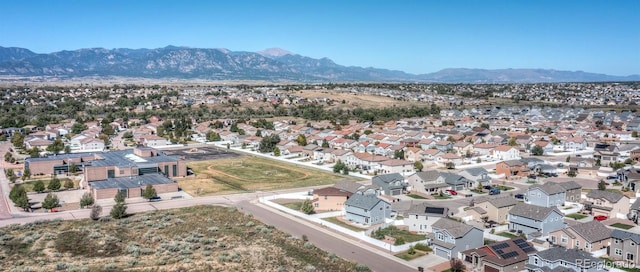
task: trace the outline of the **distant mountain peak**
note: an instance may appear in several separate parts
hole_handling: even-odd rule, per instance
[[[262,50],[257,52],[257,53],[266,57],[279,57],[287,55],[293,55],[295,54],[291,52],[280,48],[269,48]]]

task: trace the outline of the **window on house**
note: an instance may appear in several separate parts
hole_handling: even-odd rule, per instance
[[[415,219],[418,219],[418,215],[415,215]]]
[[[567,236],[563,235],[561,237],[561,242],[562,244],[566,244],[567,242]]]
[[[580,241],[578,240],[577,239],[575,245],[576,243],[576,247],[579,247],[580,245]]]
[[[534,264],[537,265],[539,264],[539,262],[538,258],[534,257]]]
[[[617,244],[619,243],[619,239],[614,239],[614,243]]]
[[[626,260],[631,261],[635,260],[634,259],[634,255],[630,253],[627,253],[626,256]]]
[[[319,204],[318,203],[314,203],[314,207],[317,208],[319,207]]]
[[[119,175],[124,175],[124,169],[120,169],[119,171]]]
[[[555,236],[551,236],[551,241],[552,243],[556,243],[556,237]]]
[[[632,246],[633,246],[637,245],[633,242],[630,242],[631,247]]]
[[[614,252],[615,254],[616,255],[621,256],[622,254],[622,249],[618,248],[616,248]]]
[[[441,241],[444,241],[444,235],[442,233],[438,233],[437,235],[437,239]]]

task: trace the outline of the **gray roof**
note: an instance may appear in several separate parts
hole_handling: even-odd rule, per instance
[[[445,218],[441,218],[431,226],[438,229],[445,230],[454,237],[457,238],[463,237],[467,233],[475,227],[451,219]]]
[[[445,172],[441,172],[440,174],[444,177],[445,181],[445,183],[452,185],[463,185],[470,181],[469,180],[457,174]]]
[[[397,173],[390,173],[388,174],[378,175],[373,177],[372,179],[372,183],[377,185],[384,186],[384,184],[389,184],[393,182],[398,181],[403,182],[404,178],[401,174]]]
[[[542,184],[536,184],[529,187],[529,191],[530,191],[537,188],[544,192],[548,195],[553,195],[563,193],[567,192],[566,191],[563,187],[560,186],[555,183],[549,182]]]
[[[424,181],[435,181],[440,175],[440,173],[436,170],[429,170],[431,171],[419,172],[415,173],[415,175]]]
[[[555,183],[558,185],[562,187],[566,190],[570,190],[581,189],[582,187],[582,186],[574,181],[564,181],[566,182],[561,182]]]
[[[468,173],[473,176],[479,176],[483,174],[488,174],[488,172],[485,168],[479,167],[475,167],[477,168],[471,168],[463,170],[463,171]]]
[[[337,182],[333,187],[349,192],[353,193],[357,192],[360,188],[364,186],[363,184],[358,183],[350,181],[345,180],[341,180]]]
[[[621,199],[625,196],[624,195],[619,193],[606,191],[604,190],[591,190],[587,195],[588,198],[600,199],[604,199],[612,203],[616,203]]]
[[[26,158],[25,161],[32,162],[39,161],[60,160],[71,159],[92,156],[97,153],[91,152],[88,152],[84,153],[80,153],[60,154],[44,157],[32,158]]]
[[[589,242],[592,243],[606,239],[610,238],[612,230],[606,227],[605,225],[598,221],[591,221],[584,223],[580,224],[570,227],[572,230]]]
[[[640,234],[630,232],[618,229],[614,229],[611,233],[611,237],[614,238],[624,240],[629,239],[633,241],[637,244],[640,244]]]
[[[120,189],[135,188],[144,187],[148,184],[154,185],[161,184],[169,184],[175,182],[161,174],[145,174],[143,175],[128,177],[123,177],[111,178],[104,180],[90,182],[90,186],[93,188],[98,189],[119,188]]]
[[[526,157],[528,158],[521,158],[520,161],[527,163],[543,163],[544,161],[538,158],[530,157]]]
[[[509,206],[513,206],[520,202],[513,197],[499,197],[497,198],[489,198],[481,200],[481,202],[477,202],[478,204],[487,201],[497,208],[500,208]]]
[[[553,247],[543,251],[539,251],[536,255],[543,259],[550,261],[555,261],[562,260],[571,263],[575,264],[577,260],[587,260],[596,261],[600,260],[596,258],[591,255],[591,254],[581,250],[575,249],[567,249],[563,247]]]
[[[407,213],[409,214],[418,215],[426,215],[435,216],[446,217],[448,213],[448,209],[447,207],[443,207],[435,206],[425,202],[421,202],[419,203],[413,204],[409,209]]]
[[[639,202],[636,198],[636,200],[630,207],[631,210],[640,210],[640,200]]]
[[[134,149],[128,149],[126,150],[121,150],[97,153],[95,154],[104,159],[95,160],[91,162],[91,166],[112,166],[125,167],[132,166],[145,167],[146,164],[156,164],[160,162],[172,162],[180,160],[177,157],[164,155],[164,153],[159,151],[156,156],[146,157],[140,157],[134,154]],[[139,161],[135,161],[129,158],[139,158]]]
[[[562,213],[554,207],[553,208],[538,206],[525,203],[517,203],[509,212],[509,214],[512,215],[520,216],[532,219],[539,221],[543,221],[551,212],[555,210],[559,213]]]
[[[371,194],[367,193],[358,192],[354,194],[345,202],[345,205],[357,207],[358,208],[370,210],[374,208],[380,201],[384,201],[376,196],[375,194]]]

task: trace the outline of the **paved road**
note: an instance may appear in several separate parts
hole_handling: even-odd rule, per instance
[[[270,209],[260,205],[256,205],[247,201],[242,201],[236,205],[251,214],[257,219],[267,224],[275,226],[277,229],[298,237],[306,235],[311,243],[320,248],[326,251],[334,253],[338,256],[351,261],[367,265],[371,270],[384,272],[391,271],[397,272],[406,271],[417,271],[417,268],[401,261],[397,261],[396,258],[380,251],[380,250],[372,248],[360,241],[353,241],[348,238],[342,237],[330,231],[314,225],[305,221],[291,219],[289,215],[279,211]]]

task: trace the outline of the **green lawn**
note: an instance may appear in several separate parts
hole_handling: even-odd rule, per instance
[[[409,194],[406,196],[416,199],[426,199],[425,197],[415,194]]]
[[[404,252],[396,254],[395,255],[395,256],[407,261],[409,261],[422,256],[427,255],[424,253],[416,250],[414,254],[409,254],[408,252]]]
[[[439,193],[435,193],[431,195],[436,199],[450,199],[451,197],[444,194],[440,195]]]
[[[340,220],[335,217],[330,217],[328,218],[322,218],[322,220],[332,223],[351,230],[358,232],[365,230],[366,229],[362,228],[349,224],[346,223]]]
[[[587,217],[587,216],[582,214],[576,213],[571,213],[573,214],[569,214],[564,217],[566,217],[571,218],[577,220],[579,220]]]
[[[495,187],[497,188],[501,191],[506,191],[514,189],[513,187],[503,186],[505,185],[500,185]]]
[[[627,230],[633,228],[633,226],[631,225],[629,225],[621,223],[616,223],[611,225],[609,225],[613,227],[622,229]]]
[[[376,239],[383,240],[385,236],[390,236],[396,239],[398,245],[411,242],[420,241],[426,239],[426,236],[424,235],[413,234],[407,230],[400,229],[395,226],[391,226],[372,232],[371,236]],[[403,240],[404,240],[404,243],[399,243],[398,240]]]
[[[502,232],[495,234],[501,236],[508,238],[515,238],[519,236],[512,234],[508,232]]]
[[[471,192],[478,194],[486,194],[486,192],[482,191],[484,190],[472,189]]]
[[[301,211],[302,201],[300,202],[296,202],[281,204],[281,205],[296,211]]]

